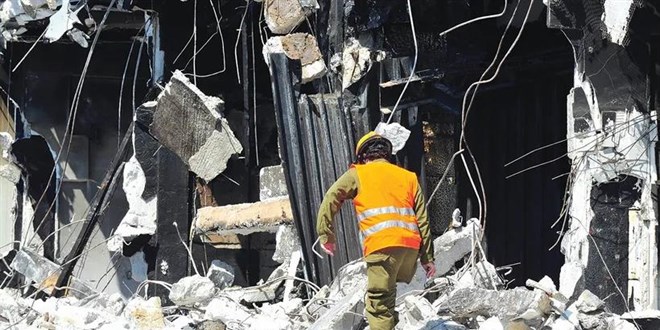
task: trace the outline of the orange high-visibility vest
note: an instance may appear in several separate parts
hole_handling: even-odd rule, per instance
[[[368,162],[370,163],[352,165],[356,170],[359,181],[359,190],[357,195],[353,200],[359,222],[360,235],[363,243],[363,251],[365,256],[382,249],[390,247],[404,247],[419,250],[421,239],[414,208],[415,194],[418,188],[418,183],[415,173],[406,170],[387,162]]]

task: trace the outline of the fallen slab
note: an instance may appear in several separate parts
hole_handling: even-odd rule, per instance
[[[150,132],[165,146],[173,151],[189,166],[190,170],[206,181],[210,181],[226,169],[227,163],[231,156],[242,152],[243,148],[239,141],[229,127],[228,122],[221,116],[224,106],[224,101],[216,97],[207,96],[191,83],[183,73],[177,70],[173,74],[172,78],[158,97],[154,109]]]
[[[495,316],[505,323],[522,315],[531,309],[538,311],[538,315],[551,313],[549,298],[543,293],[537,292],[519,287],[513,289],[500,291],[477,288],[464,288],[454,291],[439,307],[439,314],[448,314],[457,317],[471,317],[482,316],[488,318]]]
[[[453,228],[434,240],[434,252],[436,271],[436,276],[441,276],[449,272],[455,263],[466,255],[471,252],[474,238],[480,237],[481,227],[477,219],[469,219],[465,227]]]
[[[231,234],[240,234],[245,235],[256,232],[276,232],[281,224],[291,225],[293,221],[291,206],[288,198],[280,198],[261,202],[239,204],[216,207],[206,207],[199,209],[194,222],[196,232],[200,234],[209,233],[220,233],[224,235]]]

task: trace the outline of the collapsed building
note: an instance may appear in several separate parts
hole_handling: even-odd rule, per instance
[[[336,218],[338,253],[332,258],[320,255],[315,228],[316,213],[326,190],[352,163],[356,139],[376,129],[392,141],[397,152],[392,161],[416,173],[426,194],[439,276],[427,282],[421,271],[409,285],[398,285],[402,329],[654,329],[658,328],[657,139],[657,105],[660,100],[660,4],[649,0],[375,1],[278,1],[10,0],[0,3],[2,46],[0,141],[0,326],[7,329],[34,327],[102,328],[361,329],[366,280],[354,210],[346,204]]]

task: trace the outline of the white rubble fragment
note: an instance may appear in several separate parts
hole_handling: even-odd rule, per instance
[[[498,274],[494,265],[485,260],[482,260],[476,263],[474,267],[470,269],[470,272],[476,287],[488,289],[496,289],[504,285],[504,283]]]
[[[296,230],[293,226],[289,225],[280,225],[277,231],[276,236],[276,247],[272,259],[277,262],[281,263],[285,263],[287,259],[291,258],[291,254],[296,250],[300,249],[300,241],[297,234]]]
[[[451,223],[452,228],[457,228],[461,226],[462,226],[462,222],[463,218],[461,215],[461,212],[459,208],[457,208],[453,211],[452,216],[452,225]]]
[[[18,183],[21,177],[21,172],[20,168],[15,165],[11,163],[7,164],[5,164],[0,166],[0,178],[1,178],[5,179],[13,184],[14,184]]]
[[[282,165],[277,165],[275,166],[264,167],[260,169],[259,177],[260,191],[260,200],[262,201],[279,197],[288,196],[288,192],[286,184],[285,177]]]
[[[207,277],[214,283],[215,287],[219,289],[223,289],[232,285],[234,281],[235,276],[233,267],[226,263],[219,260],[212,260],[211,264],[207,273]]]
[[[367,279],[366,278],[366,263],[362,261],[354,261],[341,268],[338,275],[330,286],[327,298],[334,302],[330,304],[322,304],[329,308],[318,308],[314,310],[321,315],[316,320],[309,328],[311,330],[317,330],[334,329],[338,330],[347,328],[345,322],[352,323],[352,316],[346,312],[353,309],[359,302],[363,300],[366,290]],[[344,320],[350,316],[351,320]]]
[[[560,268],[560,284],[559,291],[564,297],[570,298],[577,294],[575,289],[579,289],[580,285],[583,280],[583,272],[584,268],[580,263],[576,262],[567,262]]]
[[[304,21],[306,14],[301,4],[298,0],[263,0],[265,20],[268,27],[274,34],[287,34],[292,32],[294,28]]]
[[[605,0],[602,17],[601,19],[611,42],[624,46],[626,46],[624,42],[628,32],[628,26],[634,11],[635,4],[634,0]]]
[[[352,85],[364,76],[370,69],[372,65],[371,54],[370,49],[361,45],[360,41],[354,38],[350,38],[344,46],[341,63],[342,73],[342,89],[345,89]]]
[[[147,200],[142,199],[142,195],[146,186],[146,176],[142,167],[134,154],[124,166],[123,173],[123,187],[129,206],[128,211],[115,231],[115,236],[119,237],[124,240],[129,240],[140,235],[151,235],[155,234],[157,225],[157,196]],[[110,251],[117,252],[121,248],[121,244],[117,244],[117,240],[110,240],[107,245]]]
[[[564,311],[556,321],[552,324],[551,329],[554,330],[570,330],[579,329],[578,311],[575,302],[569,308]]]
[[[374,131],[390,141],[392,144],[392,154],[395,154],[399,151],[405,146],[408,139],[411,133],[411,131],[407,129],[398,123],[393,123],[387,124],[380,121]]]
[[[433,241],[436,272],[436,276],[441,276],[449,272],[455,263],[462,258],[472,250],[472,243],[475,233],[478,238],[481,232],[481,227],[477,219],[473,218],[467,221],[467,226],[454,229],[448,231]]]
[[[165,327],[165,322],[162,310],[160,298],[158,297],[153,297],[147,300],[140,297],[137,297],[130,300],[123,312],[123,317],[131,322],[132,326],[131,328],[143,330],[156,329],[161,329]]]
[[[583,313],[590,313],[598,311],[604,309],[605,303],[601,299],[594,294],[588,290],[584,290],[580,295],[576,303],[577,310]]]
[[[206,308],[205,319],[212,320],[218,320],[227,325],[229,329],[269,329],[278,330],[291,329],[292,324],[289,318],[273,318],[263,314],[258,314],[251,310],[249,310],[232,299],[228,297],[220,296],[212,300]]]
[[[14,141],[13,137],[7,132],[0,132],[0,149],[2,157],[6,160],[11,161],[12,159],[10,151],[11,151],[11,146]]]
[[[608,318],[608,329],[606,330],[638,330],[638,328],[632,323],[623,319],[617,315]]]
[[[44,37],[47,40],[52,43],[60,39],[65,33],[73,28],[75,23],[80,24],[81,23],[77,16],[78,12],[85,6],[82,6],[75,11],[70,11],[70,5],[69,1],[63,1],[61,6],[59,10],[52,15],[49,19],[50,22],[45,32]]]
[[[18,303],[15,299],[21,294],[16,291],[11,291],[6,289],[4,290],[0,290],[0,318],[6,319],[10,324],[18,321],[22,317],[19,313],[20,308]],[[2,325],[1,321],[0,325]]]
[[[173,284],[169,296],[171,301],[180,306],[193,306],[206,303],[212,299],[216,292],[214,283],[207,277],[196,275],[185,277]]]
[[[497,317],[493,316],[482,322],[479,322],[479,330],[504,330],[504,328],[501,322]]]

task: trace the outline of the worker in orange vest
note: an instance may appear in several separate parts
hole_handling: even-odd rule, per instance
[[[410,282],[415,273],[418,255],[428,278],[435,274],[435,266],[433,262],[433,251],[424,196],[418,182],[416,174],[389,163],[387,159],[392,154],[392,145],[390,141],[374,132],[369,132],[359,140],[356,149],[357,162],[334,183],[327,192],[320,207],[317,222],[317,229],[322,249],[329,255],[334,255],[336,245],[333,224],[333,218],[340,208],[344,200],[352,199],[357,215],[368,276],[366,308],[367,319],[372,330],[393,329],[398,320],[395,310],[396,290],[396,282]]]

